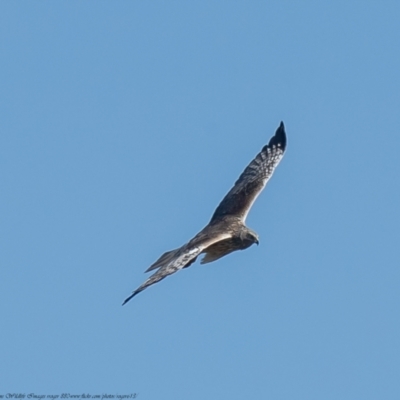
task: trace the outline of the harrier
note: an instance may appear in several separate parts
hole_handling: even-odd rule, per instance
[[[147,272],[157,270],[123,302],[123,305],[143,290],[170,275],[193,264],[199,255],[204,253],[201,264],[212,262],[236,250],[243,250],[259,242],[257,233],[245,226],[245,220],[252,205],[267,183],[284,154],[286,146],[286,136],[283,122],[281,122],[275,134],[261,151],[251,162],[240,176],[233,187],[223,199],[215,211],[208,225],[186,244],[179,248],[165,253],[145,271]]]

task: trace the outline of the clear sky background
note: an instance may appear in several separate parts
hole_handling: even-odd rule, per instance
[[[138,394],[142,400],[266,399],[397,399],[400,395],[400,187],[399,183],[400,111],[400,3],[396,1],[206,1],[1,1],[0,6],[1,61],[0,66],[0,262],[1,302],[0,393],[73,394]],[[147,278],[143,271],[164,252],[185,243],[207,224],[215,208],[245,167],[273,135],[281,120],[285,122],[288,138],[287,153],[248,217],[247,224],[260,234],[260,244],[207,265],[197,263],[151,287],[121,308],[122,301]]]

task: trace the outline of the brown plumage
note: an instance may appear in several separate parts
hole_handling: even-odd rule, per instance
[[[147,272],[159,269],[151,276],[122,303],[125,304],[133,297],[148,287],[181,269],[189,267],[197,258],[201,254],[205,254],[201,262],[202,264],[214,261],[234,251],[245,249],[258,242],[258,235],[245,225],[245,220],[251,207],[271,176],[283,156],[286,146],[286,136],[283,122],[282,121],[275,134],[269,142],[251,162],[240,176],[233,187],[223,199],[215,211],[208,225],[186,244],[179,248],[165,253],[145,271]]]

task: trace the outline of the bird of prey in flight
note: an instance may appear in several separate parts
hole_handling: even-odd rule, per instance
[[[170,275],[193,264],[199,255],[204,253],[201,264],[212,262],[236,250],[243,250],[259,242],[257,233],[245,226],[245,220],[252,205],[267,183],[284,154],[286,146],[286,136],[283,122],[281,122],[275,134],[246,168],[235,183],[233,187],[223,199],[215,211],[208,225],[186,244],[179,248],[166,252],[146,270],[146,272],[157,270],[123,302],[123,305],[143,290]]]

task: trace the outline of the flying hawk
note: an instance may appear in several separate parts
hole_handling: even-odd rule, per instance
[[[240,176],[233,187],[223,199],[215,211],[208,225],[186,244],[179,248],[165,253],[145,271],[147,272],[157,270],[123,302],[123,305],[143,290],[170,275],[193,264],[201,253],[205,254],[200,264],[212,262],[236,250],[243,250],[260,241],[257,234],[245,225],[245,220],[252,205],[265,186],[284,154],[286,146],[286,136],[283,122],[281,122],[275,134],[261,151],[251,162]]]

